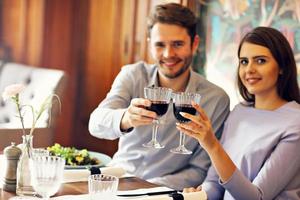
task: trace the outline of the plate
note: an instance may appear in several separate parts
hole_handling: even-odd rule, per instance
[[[100,162],[100,164],[96,165],[83,165],[75,166],[65,165],[65,169],[85,169],[89,167],[101,167],[105,166],[111,161],[111,157],[105,154],[91,151],[89,151],[89,154],[91,158],[97,158]]]

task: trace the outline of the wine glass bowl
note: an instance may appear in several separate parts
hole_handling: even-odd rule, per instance
[[[177,121],[182,123],[189,122],[190,120],[184,117],[179,113],[182,112],[188,113],[194,115],[196,114],[196,109],[189,104],[177,104],[176,106],[174,102],[173,107],[173,109],[175,117],[177,120]]]
[[[165,101],[151,101],[151,105],[150,107],[146,107],[147,110],[149,110],[153,111],[160,117],[164,115],[167,111],[168,110],[169,102]]]
[[[159,143],[157,139],[157,133],[160,122],[159,123],[159,118],[163,116],[167,112],[171,98],[172,90],[169,88],[160,87],[156,87],[150,86],[152,87],[146,87],[144,88],[144,92],[145,98],[149,99],[151,102],[151,106],[145,108],[156,113],[158,117],[157,119],[153,120],[153,124],[152,139],[147,143],[143,144],[144,147],[155,148],[164,148],[164,146]]]
[[[63,179],[63,174],[65,163],[65,159],[60,157],[54,156],[33,156],[30,160],[30,166],[32,174],[31,181],[34,189],[42,198],[49,199],[49,197],[55,194],[59,189]]]
[[[191,104],[192,100],[193,101],[198,104],[199,104],[201,99],[201,95],[196,93],[191,93],[177,92],[179,93],[174,93],[172,94],[173,98],[173,111],[174,115],[178,122],[182,123],[186,123],[190,121],[190,120],[182,116],[180,112],[190,113],[188,114],[194,115],[196,114],[196,110]],[[180,134],[179,147],[169,150],[173,153],[182,154],[192,154],[192,151],[188,150],[185,146],[184,144],[185,140],[185,133],[184,135],[181,131]]]

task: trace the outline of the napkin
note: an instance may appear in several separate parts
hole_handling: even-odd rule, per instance
[[[206,191],[199,191],[201,192],[184,193],[180,193],[183,195],[184,199],[185,200],[207,200],[207,196],[205,192]],[[140,199],[147,200],[173,200],[173,198],[166,195],[161,195],[157,196],[153,196],[143,197]],[[120,197],[119,199],[121,199]]]
[[[88,177],[91,173],[90,174],[90,170],[86,169],[65,169],[64,172],[63,182],[65,183],[76,182],[81,182],[88,181]],[[101,167],[100,170],[101,170],[101,174],[114,175],[112,176],[120,177],[125,174],[125,170],[123,168],[119,167]]]
[[[117,200],[158,200],[173,200],[173,198],[168,196],[169,195],[161,195],[157,196],[149,196],[131,197],[117,197]],[[207,200],[207,196],[205,192],[203,191],[199,191],[201,192],[186,193],[182,193],[183,197],[184,195],[184,200]],[[76,200],[88,200],[90,199],[88,194],[85,194],[81,195],[67,195],[56,197],[49,198],[52,200],[71,200],[69,199]]]
[[[171,191],[172,189],[165,187],[157,187],[153,188],[147,188],[132,190],[122,191],[118,191],[117,195],[132,194],[136,194],[138,195],[143,194],[156,192]],[[142,200],[140,199],[149,200],[173,200],[173,198],[167,195],[158,195],[148,196],[144,195],[146,196],[140,196],[124,197],[120,197],[120,195],[117,199],[119,200],[124,199],[128,200],[133,199]],[[206,192],[204,191],[198,191],[200,192],[186,193],[179,193],[183,195],[184,199],[185,200],[206,200],[207,198]]]

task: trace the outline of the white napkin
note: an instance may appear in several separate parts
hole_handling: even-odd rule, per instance
[[[182,193],[182,194],[184,198],[184,200],[207,200],[207,196],[205,192],[206,191],[199,191],[201,192],[184,193]],[[141,199],[148,200],[173,200],[173,198],[166,195],[162,195],[158,196],[149,196],[141,198]]]
[[[117,200],[158,200],[173,200],[173,198],[168,196],[169,195],[161,195],[157,196],[148,196],[130,197],[117,197]],[[184,200],[207,200],[207,196],[204,190],[199,192],[187,193],[182,193],[184,197]],[[88,194],[84,194],[82,195],[66,195],[57,197],[49,198],[52,200],[71,200],[69,199],[76,200],[88,200],[90,199]]]
[[[90,200],[89,194],[84,194],[80,195],[66,195],[55,197],[49,198],[52,200],[71,200],[69,199],[76,200]]]
[[[130,194],[143,194],[157,192],[167,191],[171,191],[172,190],[171,188],[163,187],[155,187],[153,188],[145,188],[133,190],[120,191],[119,190],[117,194],[119,195]],[[118,199],[124,199],[128,200],[132,199],[136,199],[155,200],[173,200],[173,198],[168,196],[169,195],[155,195],[151,196],[141,196],[123,197],[118,197]],[[184,200],[206,200],[207,198],[206,192],[204,191],[199,191],[201,192],[185,193],[180,193],[184,196]]]
[[[64,176],[63,181],[64,183],[75,182],[83,182],[88,180],[88,176],[90,175],[90,171],[87,169],[65,169],[64,172]],[[125,170],[123,168],[119,167],[102,167],[101,169],[100,167],[101,173],[101,174],[114,175],[112,176],[120,177],[125,174]]]

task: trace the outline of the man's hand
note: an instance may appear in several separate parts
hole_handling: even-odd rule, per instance
[[[155,112],[147,110],[146,108],[151,106],[151,101],[147,99],[141,98],[135,98],[133,99],[132,99],[130,104],[123,116],[121,121],[120,128],[122,131],[127,130],[133,127],[138,127],[138,126],[151,124],[153,120],[157,118],[157,116]]]

